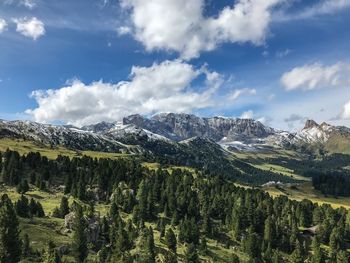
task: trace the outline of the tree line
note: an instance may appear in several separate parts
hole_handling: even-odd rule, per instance
[[[89,254],[96,254],[99,262],[155,262],[157,257],[162,256],[166,262],[175,262],[179,260],[192,263],[199,262],[201,256],[211,256],[207,241],[212,239],[220,246],[226,247],[232,252],[226,262],[240,262],[237,251],[246,254],[251,262],[268,262],[274,263],[283,262],[300,263],[305,261],[314,263],[329,262],[345,263],[350,261],[346,250],[350,237],[350,213],[344,208],[333,209],[330,205],[317,205],[308,200],[294,201],[284,197],[272,198],[269,194],[255,188],[247,189],[235,186],[226,176],[198,171],[194,173],[179,169],[163,169],[151,170],[144,167],[135,159],[97,159],[85,157],[70,159],[61,155],[55,160],[49,160],[35,152],[22,157],[16,152],[8,151],[2,154],[1,163],[3,181],[9,185],[16,186],[26,179],[31,187],[35,185],[43,190],[64,185],[64,195],[53,216],[63,218],[69,213],[74,212],[73,236],[70,248],[76,262],[85,262]],[[8,238],[6,233],[11,233],[11,244],[18,243],[20,248],[10,260],[1,262],[18,262],[19,258],[24,255],[22,246],[25,242],[19,239],[17,216],[39,216],[40,205],[36,204],[36,210],[31,210],[30,201],[21,196],[19,205],[13,205],[6,195],[0,209],[0,251],[6,251],[5,255],[11,254],[8,250],[13,248],[5,242]],[[53,243],[49,243],[45,253],[38,256],[49,262],[59,262],[63,259]],[[94,207],[100,202],[109,205],[109,212],[101,217]],[[97,225],[99,229],[97,240],[92,241],[89,232],[92,225]],[[155,233],[167,248],[166,252],[156,245]],[[185,257],[179,256],[178,249],[180,245],[186,246]],[[68,199],[69,195],[81,200],[69,206]],[[29,212],[21,215],[23,209]],[[29,208],[16,209],[17,206]]]

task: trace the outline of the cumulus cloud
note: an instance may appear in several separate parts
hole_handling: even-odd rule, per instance
[[[230,95],[229,93],[228,99],[232,101],[237,99],[241,96],[244,95],[256,95],[256,89],[253,89],[245,88],[243,89],[238,89],[234,90]]]
[[[344,105],[343,109],[342,118],[346,119],[350,119],[350,100]]]
[[[297,90],[295,89],[312,90],[317,88],[334,87],[340,87],[350,85],[350,64],[338,62],[338,63],[328,66],[318,63],[311,64],[302,66],[303,67],[297,67],[288,72],[284,73],[281,78],[281,82],[286,90]]]
[[[61,121],[79,126],[98,122],[103,120],[108,121],[116,121],[127,115],[135,113],[151,114],[159,112],[190,112],[197,109],[210,107],[214,103],[212,99],[213,95],[222,84],[222,78],[218,73],[209,71],[206,67],[199,68],[195,68],[191,65],[178,60],[172,61],[165,61],[161,63],[156,63],[149,67],[139,67],[135,66],[132,68],[129,81],[123,81],[115,84],[99,81],[87,85],[78,80],[73,81],[73,83],[56,90],[34,91],[32,96],[38,104],[38,108],[26,110],[26,113],[32,115],[36,121],[43,122]],[[194,81],[199,81],[204,77],[205,81],[201,83],[203,87],[201,90],[194,91],[192,85]]]
[[[7,27],[7,23],[4,19],[0,18],[0,33],[1,33],[5,31]]]
[[[12,20],[16,23],[17,26],[16,31],[25,36],[31,38],[35,40],[44,35],[45,34],[45,30],[44,23],[36,18],[37,17],[34,17],[30,19],[26,18],[16,19]]]
[[[121,0],[121,7],[129,12],[132,25],[133,23],[132,33],[137,40],[142,42],[148,51],[161,49],[179,52],[184,59],[188,59],[198,57],[200,52],[214,50],[219,44],[227,42],[234,43],[242,43],[249,42],[255,45],[260,45],[264,43],[271,18],[271,9],[283,0],[238,0],[233,6],[224,8],[216,16],[208,17],[204,17],[203,12],[205,1],[203,0]]]
[[[256,119],[256,121],[258,121],[265,125],[269,125],[269,123],[270,123],[272,119],[269,117],[262,116],[262,117],[255,116],[255,114],[253,110],[250,110],[243,112],[240,117],[242,119]]]

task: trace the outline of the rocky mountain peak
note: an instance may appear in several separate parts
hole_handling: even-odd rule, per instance
[[[244,119],[221,117],[202,118],[192,114],[176,113],[163,113],[155,115],[149,119],[138,115],[134,115],[124,118],[123,123],[126,124],[132,124],[139,127],[161,135],[172,140],[179,141],[185,140],[194,137],[208,138],[214,141],[219,141],[223,139],[228,140],[238,140],[255,137],[264,138],[274,133],[273,129],[265,126],[261,123],[252,119]]]
[[[314,128],[315,127],[319,127],[319,124],[313,120],[309,119],[306,121],[304,128],[303,129],[303,130],[308,129]]]
[[[96,124],[85,126],[82,127],[81,130],[86,131],[92,132],[95,133],[103,133],[107,131],[113,127],[114,125],[114,123],[111,123],[103,121],[101,122]]]

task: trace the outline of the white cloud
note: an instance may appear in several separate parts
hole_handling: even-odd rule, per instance
[[[44,23],[36,18],[37,17],[34,17],[30,19],[25,18],[17,19],[12,20],[17,24],[17,26],[16,31],[25,36],[31,38],[35,40],[37,39],[45,34],[45,30]]]
[[[306,6],[304,10],[299,10],[296,12],[289,13],[285,11],[276,12],[274,15],[273,20],[276,21],[284,21],[304,19],[308,19],[316,17],[322,15],[334,14],[335,13],[346,9],[350,7],[350,1],[348,0],[321,0],[319,1],[313,5]]]
[[[0,33],[1,33],[5,31],[7,27],[7,23],[4,19],[0,18]]]
[[[323,65],[319,63],[317,63],[301,66],[303,67],[297,67],[288,72],[284,73],[281,78],[281,82],[286,90],[296,90],[294,89],[312,90],[317,88],[332,87],[342,87],[350,84],[350,64],[338,62],[338,63],[328,66]]]
[[[342,118],[346,119],[350,119],[350,100],[344,105],[343,109]]]
[[[242,119],[254,119],[255,117],[256,121],[258,121],[265,125],[269,125],[269,123],[270,123],[272,119],[271,118],[262,116],[262,117],[255,116],[255,114],[253,110],[249,110],[244,112],[243,112],[240,117]]]
[[[220,11],[218,15],[210,17],[204,17],[203,12],[205,1],[201,0],[121,0],[121,6],[130,12],[131,23],[133,24],[132,33],[137,40],[143,43],[148,51],[156,50],[160,49],[179,52],[182,58],[188,59],[199,56],[200,52],[214,50],[219,44],[228,42],[233,43],[242,43],[249,42],[255,45],[260,45],[264,43],[271,18],[271,9],[282,0],[239,0],[231,7],[226,7]]]
[[[249,111],[246,111],[241,114],[240,118],[245,119],[253,119],[254,115],[254,112],[251,110],[247,110]]]
[[[118,35],[125,35],[131,33],[131,29],[129,27],[125,26],[120,26],[122,27],[117,28]]]
[[[324,0],[320,2],[309,8],[303,12],[302,12],[297,16],[300,18],[305,18],[326,14],[331,14],[344,9],[350,7],[350,1],[348,0]]]
[[[61,121],[79,126],[98,122],[103,120],[110,121],[116,121],[127,115],[135,113],[150,114],[161,112],[190,112],[197,109],[211,107],[214,103],[212,99],[213,95],[222,83],[221,77],[218,73],[209,71],[204,67],[197,69],[191,65],[178,60],[173,61],[165,61],[158,64],[156,63],[149,67],[132,67],[129,81],[123,81],[115,84],[111,83],[105,83],[101,81],[92,83],[87,85],[77,80],[67,86],[56,90],[36,91],[32,92],[32,97],[38,102],[38,108],[26,110],[26,113],[32,115],[36,121],[43,122]],[[205,79],[202,90],[193,91],[191,85],[194,80],[202,79],[203,75]]]
[[[237,99],[241,96],[246,94],[249,95],[256,95],[256,89],[253,89],[245,88],[243,89],[239,89],[233,90],[233,91],[230,95],[229,93],[228,99],[232,101]]]

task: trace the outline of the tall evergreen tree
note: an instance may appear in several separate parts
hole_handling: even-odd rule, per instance
[[[44,263],[61,263],[61,257],[58,252],[55,248],[55,244],[51,241],[49,241],[47,247],[47,248],[44,259]]]
[[[312,263],[321,263],[325,262],[325,260],[323,252],[321,248],[321,245],[317,236],[316,235],[313,239],[312,244],[313,254],[312,259]]]
[[[0,203],[0,262],[12,262],[14,263],[19,262],[21,255],[21,241],[19,237],[20,230],[19,229],[19,223],[13,205],[11,201],[7,195],[2,195]]]
[[[60,217],[63,218],[70,212],[69,207],[69,205],[68,200],[66,196],[63,196],[61,199],[60,205],[59,209]]]
[[[196,246],[192,243],[190,243],[189,245],[188,243],[185,253],[185,262],[188,263],[198,263],[200,262],[199,259],[197,252]]]
[[[169,228],[166,232],[165,237],[165,242],[170,251],[173,251],[171,252],[176,253],[176,249],[177,245],[176,237],[172,229],[173,228]]]
[[[30,243],[28,234],[25,234],[23,237],[22,253],[22,255],[24,258],[29,256],[31,252]]]
[[[80,263],[84,262],[88,254],[87,239],[87,237],[85,232],[87,225],[86,227],[86,222],[83,213],[82,207],[78,204],[76,204],[75,209],[75,220],[74,224],[75,230],[73,234],[73,245],[72,245],[76,261]]]

